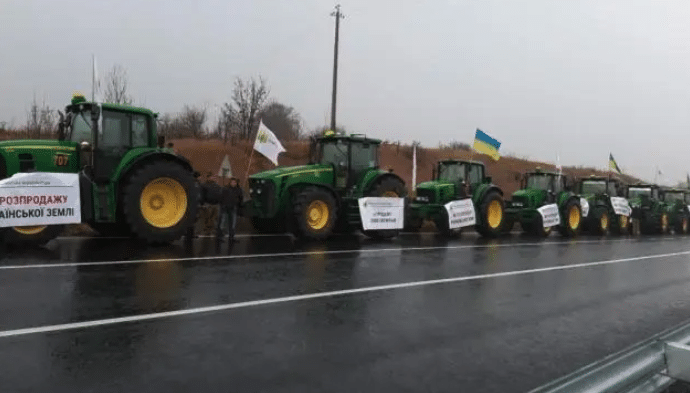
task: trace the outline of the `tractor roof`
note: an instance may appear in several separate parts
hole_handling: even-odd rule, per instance
[[[585,181],[589,180],[598,181],[607,181],[615,183],[624,183],[622,180],[616,177],[612,177],[593,175],[589,175],[591,176],[582,176],[578,178],[578,181]]]
[[[157,117],[158,113],[155,113],[149,109],[141,107],[132,106],[123,104],[107,103],[100,103],[101,107],[105,109],[128,112],[133,113],[137,113],[155,117]],[[80,105],[90,106],[96,103],[88,101],[82,96],[77,94],[73,98],[70,105],[66,106],[66,111],[77,107]]]
[[[654,184],[653,184],[638,182],[638,183],[630,184],[626,185],[629,187],[640,188],[660,188],[658,185]]]
[[[665,192],[680,193],[690,193],[690,190],[673,187],[660,187],[661,190]]]
[[[483,162],[479,161],[470,160],[452,159],[444,159],[446,160],[441,160],[437,162],[440,164],[452,164],[469,163],[469,164],[485,166]]]
[[[316,138],[320,141],[324,141],[325,142],[333,140],[342,140],[348,142],[354,142],[376,144],[380,144],[382,141],[378,139],[370,138],[366,137],[366,135],[360,134],[353,134],[349,135],[327,135]]]

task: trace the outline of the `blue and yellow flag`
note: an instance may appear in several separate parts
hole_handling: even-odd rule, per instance
[[[609,163],[609,169],[616,171],[618,174],[622,174],[622,172],[618,166],[611,153],[610,152]]]
[[[501,143],[495,139],[491,137],[482,131],[477,128],[476,132],[473,149],[477,152],[487,154],[495,160],[499,160],[500,156],[498,151]]]

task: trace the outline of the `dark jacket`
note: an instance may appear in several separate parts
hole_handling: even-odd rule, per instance
[[[222,190],[221,186],[214,182],[208,181],[202,185],[202,204],[219,204],[221,199]]]
[[[220,204],[223,208],[240,209],[242,204],[244,195],[242,189],[238,186],[233,187],[229,186],[223,188],[221,197]]]

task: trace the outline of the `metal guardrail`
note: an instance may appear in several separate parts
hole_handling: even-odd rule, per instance
[[[690,322],[686,322],[619,352],[615,353],[533,390],[528,393],[573,393],[596,392],[619,393],[649,393],[662,392],[678,380],[686,380],[684,376],[690,376],[689,364],[684,364],[690,357],[690,348],[683,345],[690,343]]]

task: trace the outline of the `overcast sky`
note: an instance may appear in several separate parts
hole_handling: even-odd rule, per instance
[[[562,165],[606,166],[610,150],[625,171],[653,181],[657,164],[663,173],[663,184],[683,180],[690,167],[690,7],[689,1],[578,0],[480,1],[341,0],[345,19],[341,22],[338,122],[350,131],[405,142],[420,140],[426,147],[453,140],[471,143],[478,127],[502,142],[501,151],[553,162],[559,154]],[[8,0],[0,2],[0,121],[22,125],[33,94],[53,107],[64,108],[75,89],[91,94],[91,55],[95,54],[102,75],[117,62],[126,68],[135,102],[162,113],[179,111],[184,104],[216,106],[228,101],[235,77],[263,76],[270,85],[272,98],[296,108],[309,129],[329,122],[334,20],[329,15],[336,3],[323,0],[260,0],[208,1],[140,0],[100,1]]]

